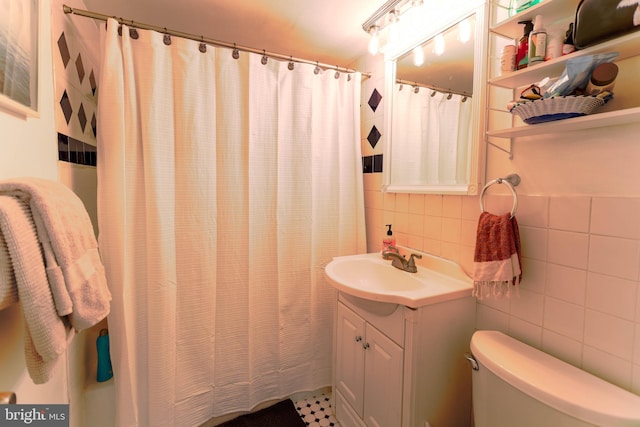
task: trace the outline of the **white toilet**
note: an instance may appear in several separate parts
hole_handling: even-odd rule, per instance
[[[476,331],[472,337],[471,348],[472,355],[466,355],[473,367],[472,384],[475,427],[545,427],[604,426],[608,427],[625,426],[640,426],[640,396],[631,393],[497,331]]]

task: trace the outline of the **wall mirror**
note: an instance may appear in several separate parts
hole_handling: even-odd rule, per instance
[[[449,19],[437,28],[414,39],[414,43],[385,51],[385,93],[392,95],[385,105],[385,125],[386,133],[383,172],[384,176],[383,191],[444,194],[477,194],[482,168],[481,148],[484,113],[483,103],[486,77],[486,35],[487,17],[485,2],[481,5]]]

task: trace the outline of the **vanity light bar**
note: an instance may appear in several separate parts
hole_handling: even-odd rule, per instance
[[[384,27],[386,25],[379,25],[378,23],[381,19],[386,17],[392,11],[400,8],[404,5],[411,2],[411,0],[388,0],[362,24],[362,27],[365,32],[369,33],[372,27],[377,26],[380,28]]]

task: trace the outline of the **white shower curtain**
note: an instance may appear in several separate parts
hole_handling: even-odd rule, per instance
[[[290,71],[287,63],[271,59],[263,66],[260,55],[242,53],[234,60],[231,50],[207,46],[205,54],[199,51],[199,43],[174,37],[167,46],[161,34],[138,30],[139,38],[133,40],[126,26],[119,37],[117,22],[109,20],[105,37],[99,97],[98,167],[99,241],[113,298],[109,324],[117,403],[117,418],[119,426],[193,426],[225,413],[248,410],[264,400],[284,397],[297,391],[312,390],[331,384],[332,318],[335,293],[324,277],[323,267],[334,256],[366,251],[359,131],[360,74],[314,73],[314,66],[298,64]]]
[[[392,140],[394,141],[392,155],[395,164],[403,164],[402,168],[394,168],[391,172],[394,176],[394,181],[410,184],[463,184],[468,182],[468,166],[471,136],[471,100],[457,94],[449,94],[422,88],[416,91],[408,85],[396,84],[393,102]]]

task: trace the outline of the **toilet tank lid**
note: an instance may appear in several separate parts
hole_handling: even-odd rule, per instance
[[[587,422],[599,425],[627,427],[640,425],[640,396],[631,393],[554,357],[497,331],[476,331],[471,339],[471,350],[481,369],[485,368],[506,382],[528,395],[553,408]]]

